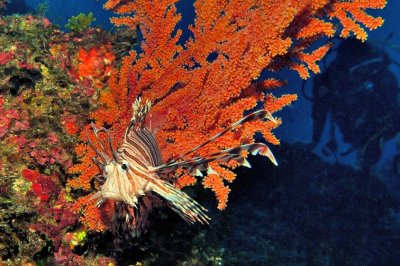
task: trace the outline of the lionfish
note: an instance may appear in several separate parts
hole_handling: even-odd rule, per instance
[[[143,220],[146,220],[147,212],[151,209],[154,202],[163,202],[190,224],[197,222],[208,224],[210,219],[206,214],[207,210],[181,190],[178,189],[165,177],[180,168],[186,170],[194,176],[201,176],[205,170],[208,174],[216,174],[208,164],[213,161],[228,162],[233,159],[243,166],[250,167],[249,162],[241,155],[243,151],[247,151],[254,155],[260,154],[267,157],[277,166],[277,162],[268,147],[262,143],[245,144],[235,148],[222,150],[205,157],[199,156],[187,158],[191,154],[238,126],[244,123],[258,119],[268,119],[276,123],[272,115],[266,110],[258,110],[244,117],[210,139],[178,157],[163,164],[163,162],[159,145],[152,130],[143,124],[151,106],[150,100],[142,105],[139,97],[132,105],[133,109],[133,114],[125,133],[123,141],[117,151],[114,149],[111,137],[107,129],[96,127],[92,122],[92,127],[95,135],[98,140],[98,150],[88,138],[88,143],[97,155],[91,159],[99,166],[101,173],[97,178],[100,182],[99,191],[93,195],[91,199],[96,199],[98,207],[106,199],[113,200],[116,205],[114,219],[119,219],[120,223],[113,223],[113,232],[119,234],[121,230],[118,226],[122,226],[122,231],[129,231],[135,236],[145,229]],[[108,147],[101,141],[98,134],[101,131],[106,132],[108,139]]]

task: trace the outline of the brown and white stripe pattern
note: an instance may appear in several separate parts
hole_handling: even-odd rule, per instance
[[[247,151],[254,155],[259,154],[266,156],[276,165],[278,165],[270,149],[263,143],[246,144],[238,147],[219,151],[206,157],[196,157],[185,159],[192,153],[223,135],[234,128],[244,123],[258,119],[267,119],[276,122],[270,113],[264,110],[259,110],[244,117],[220,133],[213,136],[209,140],[167,163],[163,164],[160,149],[154,134],[148,129],[143,126],[145,117],[150,108],[150,102],[142,105],[139,99],[133,105],[134,112],[131,122],[126,131],[123,143],[115,153],[109,136],[109,148],[108,152],[100,141],[101,151],[95,149],[91,142],[89,142],[99,158],[94,158],[102,170],[104,181],[99,190],[92,198],[97,199],[99,204],[105,199],[111,199],[117,202],[126,204],[138,210],[138,199],[147,193],[156,194],[166,202],[168,206],[189,223],[199,222],[207,225],[210,218],[205,214],[206,210],[199,204],[182,191],[177,189],[171,184],[159,177],[179,168],[185,169],[195,175],[202,175],[201,171],[213,172],[208,163],[215,161],[227,162],[234,160],[247,167],[251,167],[249,163],[242,155],[243,151]],[[94,132],[104,131],[109,135],[106,129],[93,126]],[[126,221],[131,220],[128,215]],[[111,152],[112,156],[107,155]]]
[[[103,199],[107,198],[119,202],[123,202],[132,207],[137,208],[138,198],[149,192],[155,193],[161,197],[170,207],[189,223],[200,222],[204,224],[208,223],[209,217],[205,214],[206,210],[182,191],[158,177],[151,169],[161,163],[161,154],[157,143],[153,134],[145,128],[138,130],[132,127],[126,136],[121,146],[118,150],[117,157],[118,161],[111,161],[105,164],[103,174],[105,181],[100,190],[93,197],[100,204]]]

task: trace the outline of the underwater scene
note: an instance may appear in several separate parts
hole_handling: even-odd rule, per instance
[[[150,265],[207,266],[221,265],[344,266],[349,265],[400,266],[400,60],[400,1],[390,0],[79,0],[0,0],[0,265],[69,265],[146,266]]]

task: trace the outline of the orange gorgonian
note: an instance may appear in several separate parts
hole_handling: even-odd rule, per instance
[[[302,79],[309,77],[309,72],[319,73],[318,61],[328,52],[330,42],[317,47],[316,41],[333,37],[339,28],[342,38],[352,35],[364,42],[367,36],[365,29],[373,30],[383,23],[383,19],[372,17],[366,13],[366,9],[384,8],[386,0],[348,0],[312,0],[298,1],[252,0],[238,1],[220,0],[214,1],[198,0],[193,4],[196,14],[194,23],[188,27],[191,36],[183,41],[182,30],[177,27],[181,17],[177,10],[177,0],[135,1],[110,0],[103,6],[119,15],[111,20],[117,26],[126,26],[132,29],[139,28],[143,35],[140,52],[131,51],[124,59],[119,70],[112,70],[107,89],[102,91],[99,100],[99,109],[90,114],[97,125],[107,125],[116,146],[121,142],[132,113],[132,103],[139,97],[152,102],[152,107],[145,123],[155,129],[164,162],[176,158],[220,132],[242,117],[244,113],[257,108],[266,110],[273,114],[296,99],[296,95],[290,94],[277,97],[272,95],[272,89],[283,86],[283,82],[273,78],[263,80],[259,77],[263,71],[275,71],[285,68],[296,70]],[[261,133],[267,142],[276,145],[280,142],[271,132],[282,122],[276,117],[276,122],[268,120],[258,120],[245,123],[198,150],[195,155],[204,156],[218,151],[254,142],[254,133]],[[217,196],[219,209],[224,209],[227,205],[229,189],[228,184],[235,179],[234,169],[239,165],[234,162],[213,162],[212,166],[215,172],[204,176],[202,182],[204,186],[213,190]],[[82,162],[70,168],[70,172],[79,175],[68,183],[73,188],[91,189],[90,182],[99,170],[90,158],[95,154],[85,143],[86,134],[84,129],[81,134],[82,142],[75,148]],[[175,185],[181,188],[196,183],[196,178],[186,171],[178,170],[173,178]],[[80,209],[84,209],[85,216],[81,219],[85,222],[97,208],[84,207],[80,199]],[[86,199],[88,207],[95,204]],[[100,229],[104,229],[103,222]]]

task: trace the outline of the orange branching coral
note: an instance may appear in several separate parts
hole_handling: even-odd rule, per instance
[[[110,222],[111,223],[114,211],[114,206],[113,202],[109,201],[105,201],[102,206],[101,210],[96,206],[95,201],[90,199],[91,195],[87,195],[89,196],[82,197],[75,202],[71,210],[76,213],[83,211],[83,215],[80,219],[83,224],[84,225],[92,230],[97,231],[103,231],[111,226]]]
[[[382,25],[383,21],[381,17],[376,18],[369,15],[364,10],[368,8],[377,9],[384,8],[386,4],[386,0],[377,0],[373,1],[367,0],[359,0],[355,1],[336,1],[332,6],[332,11],[329,15],[331,18],[336,17],[340,21],[343,26],[343,29],[341,33],[341,37],[348,37],[350,33],[354,33],[355,37],[363,41],[367,40],[367,35],[366,30],[362,28],[360,24],[365,25],[365,27],[371,30],[375,29]]]
[[[125,58],[118,75],[113,73],[109,82],[109,88],[99,97],[103,107],[91,115],[99,123],[110,125],[114,141],[120,141],[131,114],[131,102],[139,96],[152,102],[151,117],[145,122],[158,130],[156,136],[161,148],[164,161],[174,158],[200,144],[228,127],[234,122],[243,117],[243,113],[256,108],[263,108],[273,113],[295,100],[295,95],[272,96],[271,89],[282,86],[282,82],[275,79],[261,80],[260,76],[263,70],[277,70],[286,67],[296,70],[302,78],[307,78],[310,72],[320,72],[316,62],[326,54],[331,44],[315,47],[315,41],[321,38],[334,36],[336,28],[334,24],[338,20],[343,27],[341,36],[347,37],[351,33],[363,40],[366,36],[362,25],[371,30],[382,24],[382,20],[369,17],[365,12],[365,8],[383,8],[385,0],[366,1],[310,0],[300,1],[250,0],[238,1],[218,0],[214,1],[198,0],[194,3],[196,15],[194,24],[189,26],[191,34],[187,40],[182,39],[182,31],[176,27],[181,17],[177,12],[176,0],[134,1],[110,0],[103,6],[121,16],[111,19],[116,26],[126,26],[132,29],[139,27],[143,35],[142,50],[141,54],[131,53]],[[242,144],[254,142],[254,134],[259,131],[269,143],[278,144],[278,140],[271,131],[280,124],[279,118],[277,124],[270,121],[251,121],[229,132],[209,145],[205,146],[192,155],[206,155],[222,149],[236,147]],[[204,177],[202,184],[216,192],[219,209],[225,209],[230,189],[226,184],[236,179],[232,170],[238,165],[231,162],[211,165],[217,172]],[[80,177],[70,182],[71,186],[88,188],[92,176],[92,170],[84,170],[89,164],[91,152],[79,146],[82,152],[77,151],[82,157],[82,164],[74,167],[73,173],[82,171]],[[176,184],[180,187],[193,184],[196,180],[187,173],[178,171]]]
[[[203,181],[203,185],[207,188],[210,188],[216,195],[218,203],[218,208],[222,210],[222,209],[226,208],[228,199],[228,195],[230,191],[230,188],[224,184],[223,180],[216,174],[210,174],[205,177]]]

